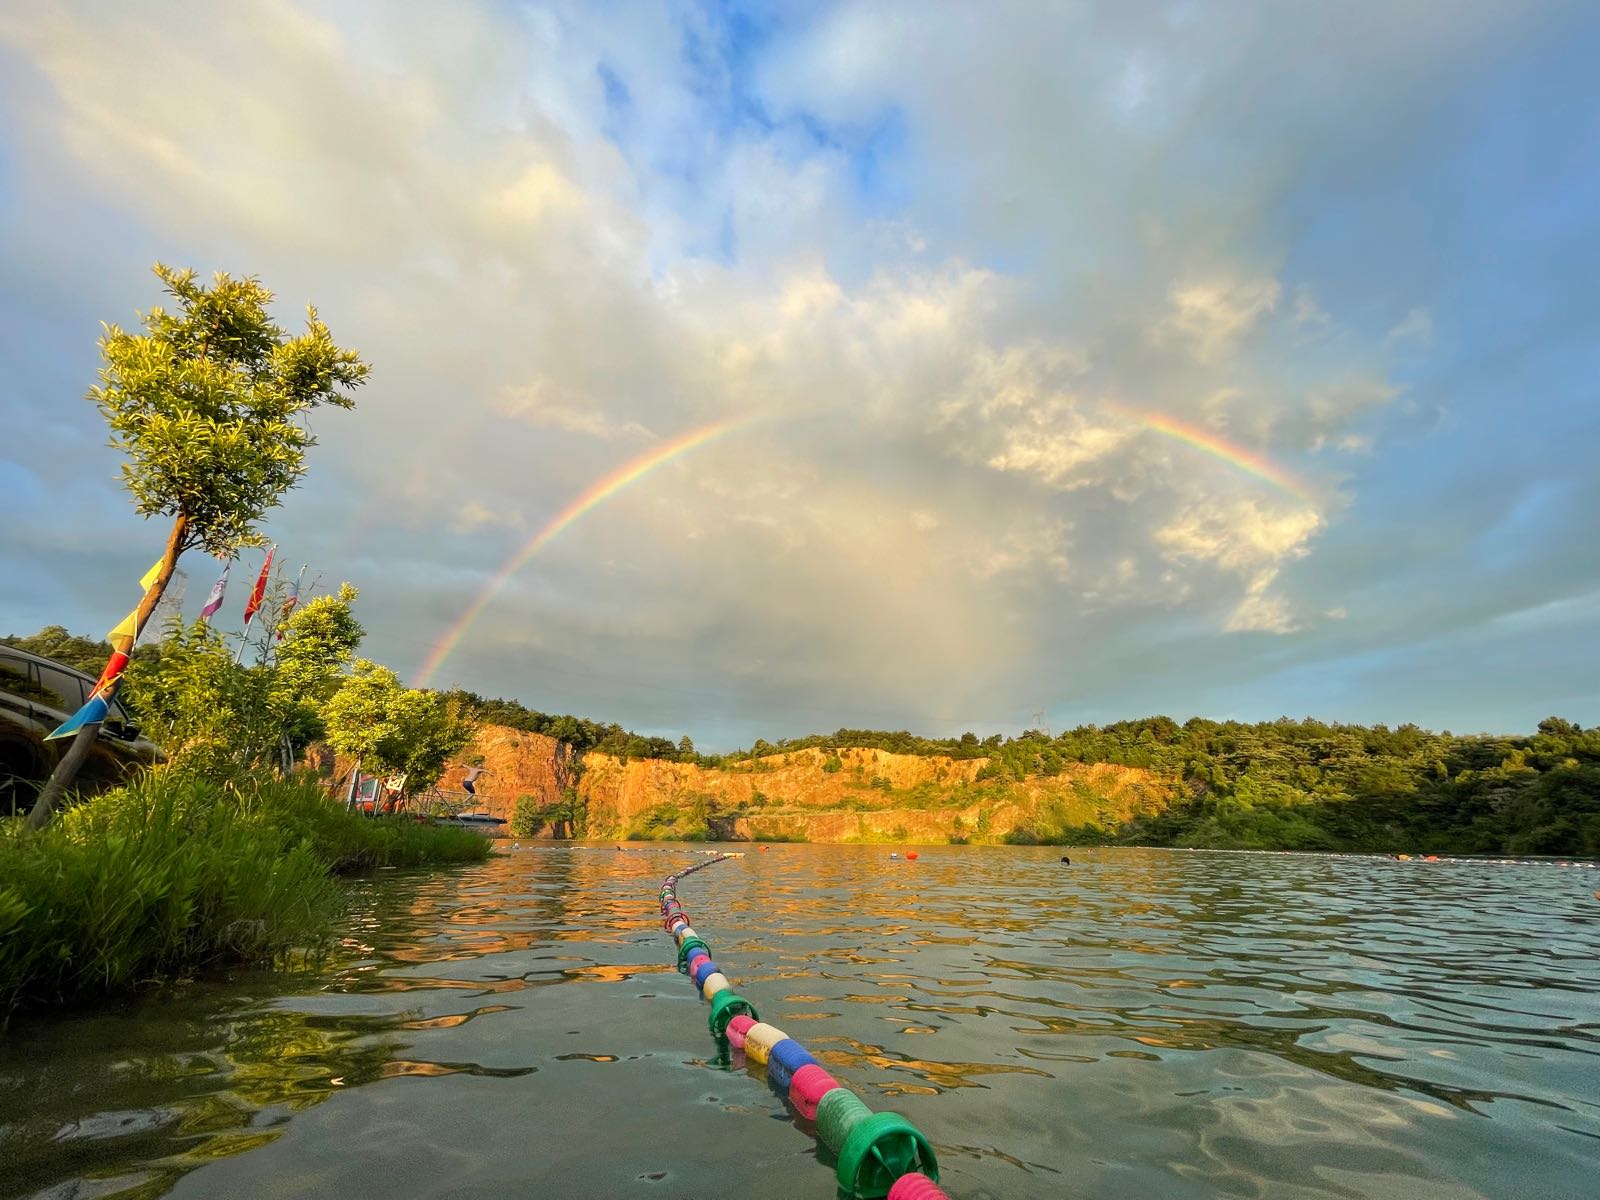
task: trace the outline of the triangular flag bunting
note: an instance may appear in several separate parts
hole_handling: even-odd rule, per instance
[[[104,696],[96,695],[81,707],[77,712],[58,728],[47,736],[44,740],[54,740],[75,734],[86,724],[102,722],[108,714],[109,708],[108,701]]]
[[[140,604],[107,635],[114,649],[100,677],[85,704],[64,723],[44,739],[53,740],[73,735],[86,725],[104,721],[109,711],[109,704],[127,664],[139,631],[139,612],[143,605],[143,596]],[[141,591],[147,596],[158,580],[164,560],[158,560],[140,580]]]

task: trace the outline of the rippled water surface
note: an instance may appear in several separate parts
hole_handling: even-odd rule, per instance
[[[1561,867],[1120,850],[1079,851],[1068,868],[1053,849],[931,847],[915,862],[891,861],[885,847],[776,845],[689,876],[679,894],[723,969],[769,1020],[800,1040],[873,1106],[903,1112],[931,1138],[953,1197],[1438,1197],[1593,1197],[1600,1184],[1600,871]],[[757,1071],[717,1057],[700,1000],[672,967],[674,950],[656,920],[656,890],[663,875],[699,860],[700,851],[575,846],[525,848],[458,872],[386,874],[355,884],[348,945],[318,970],[193,986],[114,1012],[15,1023],[0,1042],[0,1196],[685,1197],[833,1198],[831,1160]]]

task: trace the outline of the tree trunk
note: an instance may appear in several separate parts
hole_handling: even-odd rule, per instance
[[[73,742],[56,766],[37,799],[28,819],[29,829],[40,829],[46,825],[87,759],[101,728],[101,722],[84,724],[75,734]],[[188,526],[188,517],[180,513],[175,519],[155,583],[142,597],[134,623],[137,636],[160,600],[175,570],[177,561],[183,550]],[[109,690],[107,701],[114,700],[120,687],[120,674]]]

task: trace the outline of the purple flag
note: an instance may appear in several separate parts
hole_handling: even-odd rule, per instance
[[[231,559],[225,566],[221,575],[214,584],[200,614],[202,620],[209,620],[222,606],[231,567]]]

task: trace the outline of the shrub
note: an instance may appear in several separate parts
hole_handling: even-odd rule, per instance
[[[523,793],[516,798],[509,822],[509,832],[514,836],[521,838],[531,837],[547,823],[545,815],[539,805],[536,797]]]
[[[488,854],[488,842],[470,830],[440,828],[400,819],[373,820],[347,813],[309,782],[264,780],[230,788],[163,770],[69,810],[45,830],[27,831],[19,820],[0,827],[0,1014],[125,990],[148,979],[181,976],[220,964],[280,961],[293,949],[315,949],[323,943],[342,903],[331,874],[368,867],[479,860]]]

